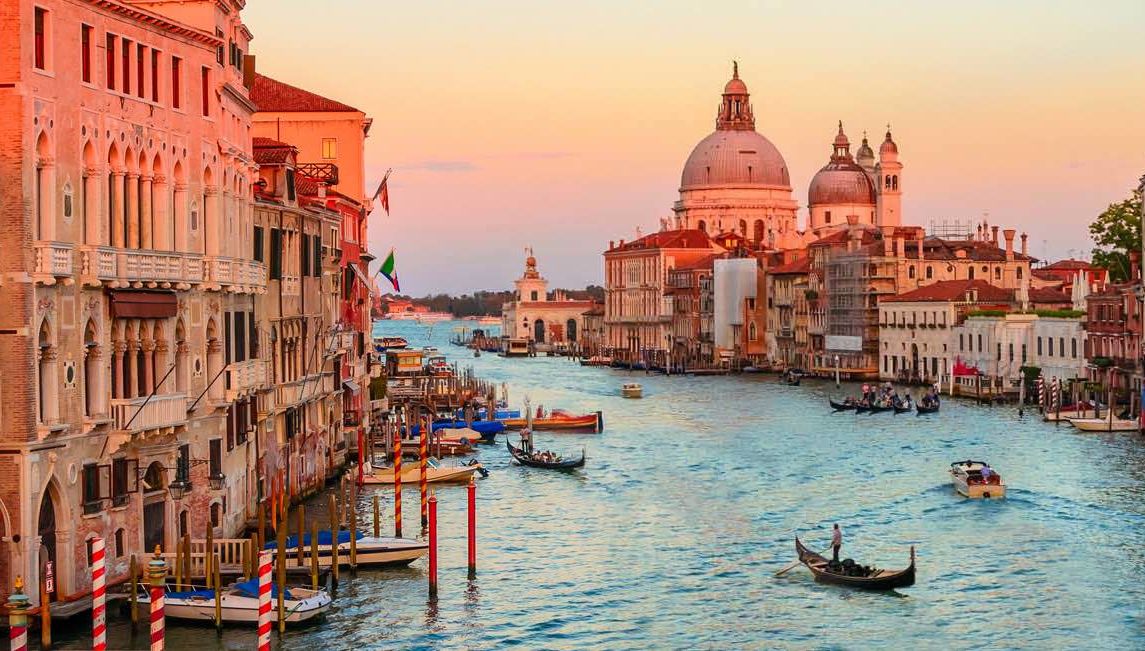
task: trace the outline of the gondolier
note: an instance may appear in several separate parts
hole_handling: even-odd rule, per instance
[[[526,453],[531,455],[533,453],[532,436],[531,431],[527,428],[523,428],[520,432],[521,447]]]
[[[842,543],[842,534],[838,524],[835,522],[833,529],[831,546],[833,555],[833,561],[837,563],[839,560],[839,554]]]

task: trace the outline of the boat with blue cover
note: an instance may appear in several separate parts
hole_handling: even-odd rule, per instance
[[[168,585],[164,597],[165,616],[169,618],[202,621],[214,621],[215,615],[216,591],[212,589]],[[232,584],[222,589],[219,596],[221,621],[228,624],[258,622],[258,582],[256,578]],[[283,594],[284,599],[285,621],[289,624],[299,624],[323,615],[330,607],[333,598],[324,590],[299,587],[287,587]],[[141,585],[137,597],[141,604],[150,605],[150,592]],[[278,585],[271,583],[272,602],[277,603]]]

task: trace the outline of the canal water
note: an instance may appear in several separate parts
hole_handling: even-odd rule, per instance
[[[405,336],[416,346],[431,344],[486,379],[507,383],[513,408],[524,401],[576,411],[604,411],[606,429],[602,435],[537,434],[536,445],[571,455],[587,450],[588,466],[574,475],[510,466],[503,446],[479,451],[492,475],[479,483],[479,569],[476,581],[466,580],[464,487],[438,489],[441,536],[440,600],[429,605],[424,560],[402,571],[361,571],[340,585],[335,606],[323,624],[289,632],[277,645],[283,649],[721,649],[922,647],[965,648],[1144,648],[1145,443],[1131,435],[1086,435],[1007,409],[947,400],[934,416],[831,414],[826,400],[856,389],[819,380],[783,387],[772,376],[668,377],[584,367],[562,358],[504,359],[487,353],[478,358],[446,343],[455,324],[380,323],[378,333]],[[798,534],[814,548],[826,548],[833,522],[844,529],[844,556],[888,569],[907,565],[910,544],[918,547],[917,584],[891,594],[872,594],[816,584],[801,566],[778,579],[772,574],[794,560],[793,539]],[[1009,499],[992,502],[963,500],[952,491],[947,470],[950,462],[968,458],[987,460],[1006,477]],[[219,638],[212,629],[173,625],[168,648],[245,649],[254,647],[255,630],[230,628]],[[110,629],[113,648],[147,648],[144,631],[132,638],[119,622]],[[640,381],[646,390],[643,400],[623,400],[618,391],[624,381]],[[382,489],[384,528],[392,530],[392,491]],[[407,528],[417,515],[417,489],[405,493]],[[359,512],[369,519],[372,491],[363,491]],[[64,643],[78,649],[90,638],[81,635]]]

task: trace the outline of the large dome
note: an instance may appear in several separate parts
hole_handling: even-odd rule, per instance
[[[789,174],[785,161],[777,148],[766,138],[753,130],[716,130],[698,143],[686,161],[681,178],[681,190],[725,185],[774,186],[790,188]]]

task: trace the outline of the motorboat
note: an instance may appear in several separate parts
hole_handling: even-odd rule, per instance
[[[572,415],[560,410],[555,409],[547,416],[542,415],[532,418],[532,429],[536,431],[559,431],[575,433],[600,433],[603,429],[603,420],[601,412],[583,415]],[[527,427],[529,419],[525,418],[505,419],[503,422],[506,427],[515,429]]]
[[[164,615],[169,618],[200,621],[214,621],[216,610],[216,590],[198,588],[186,590],[181,586],[168,585],[164,597]],[[221,621],[228,624],[253,623],[258,622],[258,579],[251,579],[222,588],[219,598]],[[284,618],[287,624],[299,624],[323,615],[330,607],[333,598],[324,590],[299,587],[287,587],[284,592]],[[138,601],[145,606],[151,604],[150,591],[140,588]],[[271,583],[272,604],[277,603],[278,585]]]
[[[858,565],[850,559],[837,563],[806,547],[797,537],[795,543],[799,561],[811,571],[817,582],[846,586],[870,590],[886,590],[914,585],[915,579],[915,551],[913,545],[910,549],[910,564],[902,570],[888,570]]]
[[[472,460],[467,464],[444,466],[436,459],[430,458],[427,462],[427,483],[465,483],[471,480],[474,474],[480,472],[483,476],[487,473],[482,466],[476,459]],[[374,468],[370,473],[364,473],[363,484],[372,484],[393,485],[395,481],[394,467]],[[420,481],[420,466],[416,463],[402,465],[401,480],[403,484],[416,483]]]
[[[982,498],[986,499],[1006,497],[1006,486],[1001,475],[992,469],[986,462],[967,460],[952,463],[950,471],[955,489],[960,494],[966,497],[974,499]]]
[[[638,383],[624,383],[621,388],[621,393],[624,398],[642,398],[642,385]]]
[[[397,349],[404,349],[408,347],[408,341],[402,337],[374,337],[373,342],[375,346],[378,350]]]
[[[409,538],[383,537],[367,536],[358,531],[354,546],[354,560],[358,566],[406,566],[428,553],[428,545],[426,541]],[[320,568],[329,568],[332,563],[332,545],[333,537],[330,530],[320,530],[317,536],[317,554]],[[337,537],[338,561],[339,566],[349,566],[351,562],[350,530],[339,530]],[[288,536],[285,543],[286,555],[288,559],[298,558],[298,536]],[[310,562],[312,536],[307,532],[303,537],[304,565]],[[277,541],[271,540],[266,544],[265,549],[273,550],[277,549]]]
[[[1082,431],[1093,432],[1110,432],[1139,431],[1140,425],[1136,419],[1082,418],[1064,418],[1076,428]]]

